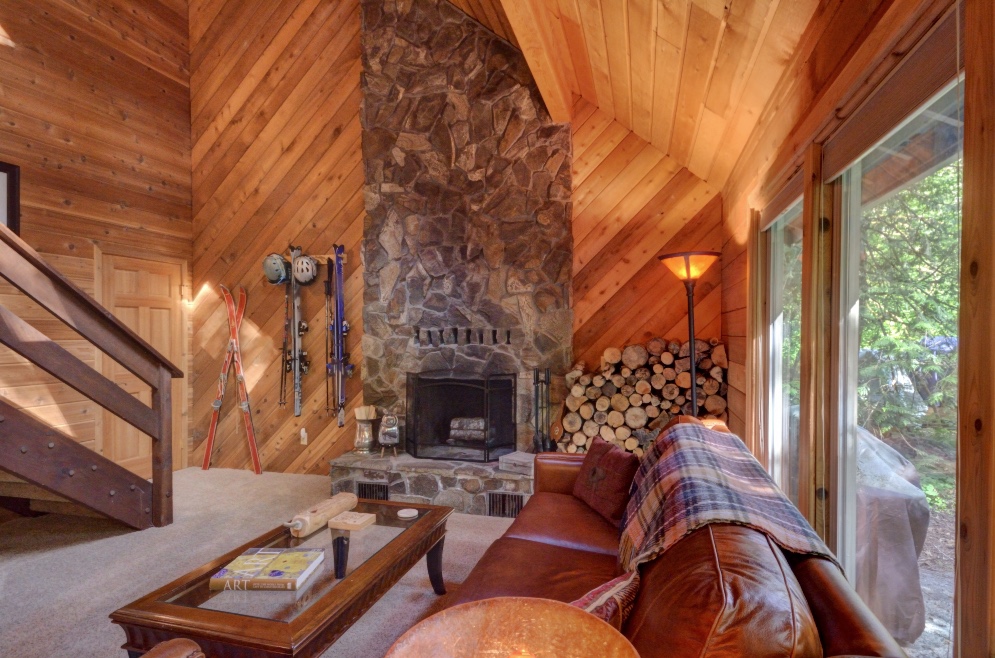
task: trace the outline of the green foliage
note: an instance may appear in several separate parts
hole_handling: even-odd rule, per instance
[[[923,431],[927,415],[956,405],[957,349],[932,349],[927,340],[958,335],[960,236],[960,161],[941,169],[871,207],[864,209],[861,226],[860,283],[860,330],[861,356],[859,360],[858,423],[880,436],[898,435],[928,438]],[[943,442],[954,428],[948,424],[934,424],[929,431]]]

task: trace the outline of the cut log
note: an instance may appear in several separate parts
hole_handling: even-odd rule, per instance
[[[700,360],[697,365],[698,369],[703,372],[706,372],[712,368],[714,364],[710,358],[705,357]]]
[[[714,365],[724,368],[728,368],[728,359],[725,345],[720,344],[715,346],[712,350],[710,357]]]
[[[583,421],[582,417],[576,412],[572,412],[565,414],[562,420],[562,424],[565,432],[572,434],[579,431],[582,427]]]
[[[650,405],[643,407],[646,413],[648,418],[657,418],[660,414],[660,409],[656,406]]]
[[[588,400],[595,400],[603,394],[601,388],[594,386],[588,386],[585,392],[585,396],[586,396]]]
[[[625,424],[625,417],[622,412],[615,410],[608,413],[607,422],[608,425],[616,429],[620,427]]]
[[[639,393],[640,395],[649,393],[652,389],[651,382],[644,380],[640,380],[636,382],[634,388],[636,393]]]
[[[669,410],[670,414],[675,415],[680,413],[681,409],[681,407],[676,404],[675,404],[671,406]]]
[[[682,388],[689,389],[691,386],[691,379],[690,372],[685,371],[678,374],[675,381],[676,385]]]
[[[596,411],[592,418],[593,421],[599,425],[604,425],[607,421],[607,412],[603,411]]]
[[[603,354],[603,359],[608,363],[613,365],[619,363],[622,359],[622,351],[614,347],[610,347],[606,348]]]
[[[592,381],[592,376],[588,374],[585,374],[578,378],[577,383],[585,387],[590,385]]]
[[[567,373],[564,377],[566,384],[568,388],[572,387],[583,373],[581,370],[574,369]]]
[[[645,426],[648,419],[645,410],[640,407],[630,407],[625,413],[625,424],[632,429],[639,429]]]
[[[621,393],[618,393],[611,397],[610,403],[612,408],[617,411],[625,411],[629,406],[628,396]]]
[[[674,368],[677,373],[685,372],[690,369],[690,361],[688,357],[684,357],[686,358],[677,359],[674,364]]]
[[[676,378],[677,372],[674,368],[665,368],[662,374],[665,379],[669,381],[673,381]]]
[[[641,406],[643,403],[642,395],[634,392],[630,395],[628,399],[631,406]]]
[[[669,400],[675,400],[680,394],[680,388],[675,384],[671,383],[664,386],[661,392],[664,399]]]
[[[656,374],[662,374],[665,368],[665,366],[659,363],[655,365],[654,365],[652,369],[653,373]]]
[[[643,405],[647,405],[651,403],[653,397],[652,395],[648,393],[643,393],[645,394],[642,394],[641,398]]]
[[[579,414],[583,419],[587,420],[592,418],[595,412],[594,406],[591,402],[587,402],[582,405],[578,411]]]
[[[574,397],[578,397],[582,398],[586,396],[585,395],[586,387],[579,384],[574,384],[571,388],[570,392]]]
[[[646,367],[642,367],[635,370],[633,374],[637,380],[647,380],[650,378],[651,374],[650,370]]]
[[[624,443],[626,449],[632,452],[635,448],[639,447],[639,443],[637,439],[631,437],[626,439]]]
[[[572,443],[566,447],[566,452],[573,454],[578,452],[578,446]]]
[[[724,381],[724,376],[722,368],[719,366],[714,366],[708,373],[716,380],[720,382],[720,383]]]
[[[635,392],[634,386],[627,384],[620,388],[620,393],[626,397],[630,396]]]
[[[649,354],[644,346],[639,344],[633,344],[625,347],[622,353],[622,361],[624,365],[633,370],[646,364],[648,359]]]
[[[646,342],[646,349],[649,354],[657,356],[661,355],[666,349],[667,342],[663,338],[655,337]]]
[[[665,365],[670,365],[674,363],[675,359],[674,355],[668,351],[661,354],[660,359],[661,364]]]
[[[681,347],[680,343],[676,341],[670,341],[668,344],[667,349],[671,354],[676,356],[679,352]]]
[[[705,382],[702,387],[706,395],[713,395],[717,393],[720,387],[720,382],[714,379],[709,378]]]
[[[707,411],[712,414],[720,414],[726,410],[727,402],[724,398],[714,395],[710,395],[705,400],[704,406]]]
[[[588,437],[582,432],[578,432],[573,434],[571,439],[573,444],[578,446],[585,445]]]
[[[626,377],[626,384],[629,386],[634,387],[637,381],[640,381],[633,375],[629,375],[631,376]]]
[[[710,353],[711,347],[707,341],[696,338],[695,342],[696,354],[700,355]],[[679,353],[680,358],[690,356],[690,345],[689,341],[685,341],[681,346]]]
[[[598,424],[592,420],[588,420],[584,422],[582,429],[583,434],[588,437],[592,437],[598,434],[599,428]]]
[[[657,395],[652,395],[651,397],[650,404],[657,407],[661,406],[662,401],[660,397]]]
[[[591,385],[601,388],[605,384],[606,378],[602,375],[597,375],[592,378]]]
[[[604,385],[601,387],[603,395],[609,398],[618,392],[618,388],[610,381],[606,381]]]
[[[659,374],[654,374],[651,379],[650,382],[652,389],[660,390],[665,386],[667,381],[663,374],[661,373]]]
[[[625,383],[625,377],[619,374],[616,374],[611,377],[612,384],[617,388],[621,388]]]
[[[615,434],[616,438],[623,441],[631,436],[632,431],[628,426],[623,425],[615,429]]]
[[[644,454],[644,450],[640,447],[637,447],[631,452],[639,458],[642,458]]]
[[[623,378],[627,379],[632,376],[632,369],[631,369],[627,367],[622,367],[619,371]]]
[[[647,361],[648,366],[652,366],[660,363],[660,357],[656,355],[650,355]]]
[[[706,379],[706,377],[705,376],[700,374],[696,374],[696,384],[697,386],[701,386],[705,383]]]
[[[595,407],[597,411],[607,411],[610,406],[610,398],[604,395],[598,398],[595,402]]]
[[[580,407],[587,399],[584,397],[580,397],[569,395],[565,402],[566,407],[572,412],[576,412]]]
[[[674,403],[678,405],[683,405],[686,401],[687,399],[685,395],[679,395],[676,399],[675,397]]]
[[[611,426],[607,425],[602,425],[600,428],[599,433],[602,439],[611,442],[616,440],[616,432]]]

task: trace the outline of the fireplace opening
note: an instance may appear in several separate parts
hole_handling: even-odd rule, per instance
[[[504,374],[481,376],[456,376],[450,370],[407,374],[406,450],[413,456],[419,458],[489,462],[514,451],[516,443],[516,374]]]

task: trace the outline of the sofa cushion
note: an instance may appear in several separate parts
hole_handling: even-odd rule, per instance
[[[724,524],[713,524],[692,532],[655,560],[641,567],[641,582],[639,595],[623,630],[643,658],[656,656],[708,658],[749,656],[753,658],[823,656],[817,627],[801,588],[780,548],[764,534],[746,527]]]
[[[573,601],[592,589],[618,575],[615,557],[567,548],[551,548],[546,544],[505,536],[497,540],[489,547],[455,595],[455,599],[448,606],[498,596],[519,596],[545,598],[566,602]]]
[[[619,545],[619,530],[584,502],[569,494],[537,493],[530,498],[504,536],[535,541],[550,545],[593,552],[617,557]]]
[[[629,489],[639,465],[639,459],[634,455],[606,442],[599,437],[595,437],[585,457],[573,489],[573,494],[618,528],[629,499]]]

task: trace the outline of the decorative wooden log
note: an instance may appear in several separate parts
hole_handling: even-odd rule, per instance
[[[615,429],[615,434],[616,438],[623,441],[631,436],[632,431],[628,426],[623,425]]]
[[[705,357],[700,360],[697,365],[699,371],[706,372],[712,368],[714,364],[710,358]]]
[[[578,397],[571,394],[566,398],[565,403],[566,407],[572,412],[576,412],[580,407],[587,399],[584,397]]]
[[[603,411],[596,411],[592,418],[593,421],[599,425],[605,425],[607,421],[607,412]]]
[[[661,414],[659,407],[651,405],[643,407],[648,417],[652,419],[657,417]]]
[[[710,357],[714,365],[724,368],[728,368],[728,359],[725,345],[720,344],[715,346],[712,350]]]
[[[598,434],[599,428],[598,424],[592,420],[588,420],[584,422],[582,429],[583,434],[588,437],[592,437]]]
[[[572,443],[566,447],[566,452],[573,454],[578,452],[578,446]]]
[[[675,398],[674,403],[678,405],[683,405],[686,401],[687,400],[686,396],[682,394]]]
[[[622,412],[615,410],[608,413],[607,422],[608,425],[616,429],[620,427],[625,424],[625,417]]]
[[[617,388],[621,388],[625,383],[625,377],[619,374],[616,374],[611,377],[612,384]]]
[[[657,364],[653,366],[652,370],[654,374],[662,374],[665,368],[665,366],[659,363],[657,363]]]
[[[618,393],[611,397],[610,403],[612,408],[617,411],[625,411],[629,406],[628,396],[627,396],[622,393]]]
[[[674,364],[674,370],[678,373],[689,371],[690,367],[690,361],[688,357],[684,357],[686,358],[677,359]]]
[[[646,349],[649,354],[657,356],[661,355],[666,349],[667,342],[663,338],[655,337],[646,342]]]
[[[631,406],[641,406],[643,403],[642,395],[634,392],[634,393],[630,395],[628,399]]]
[[[611,402],[609,397],[603,395],[603,396],[598,398],[595,402],[595,406],[597,411],[607,411],[610,407]]]
[[[626,378],[626,384],[631,387],[634,387],[637,381],[640,381],[633,375],[631,375]]]
[[[696,386],[700,386],[704,384],[707,378],[703,375],[697,374],[696,377]]]
[[[726,410],[727,402],[724,398],[714,395],[710,395],[705,400],[704,407],[710,413],[715,414],[719,414]]]
[[[638,447],[639,447],[639,443],[637,439],[631,437],[626,439],[624,443],[626,450],[632,451]]]
[[[647,405],[651,403],[653,397],[652,395],[648,393],[643,393],[645,394],[642,394],[641,398],[643,405]]]
[[[603,394],[601,388],[594,386],[588,386],[585,392],[585,396],[590,400],[595,400]]]
[[[650,382],[652,388],[658,390],[662,389],[666,384],[667,380],[662,373],[658,373],[653,375]]]
[[[619,363],[622,359],[622,352],[618,348],[610,347],[606,348],[603,354],[603,359],[608,363],[613,365]]]
[[[585,374],[578,378],[577,383],[585,387],[590,385],[592,381],[592,376],[588,374]]]
[[[680,388],[675,384],[671,383],[665,385],[662,390],[661,393],[664,399],[669,400],[675,400],[680,394]]]
[[[581,370],[574,369],[567,373],[564,378],[568,388],[572,387],[583,373]]]
[[[595,412],[594,405],[589,402],[585,402],[580,408],[578,412],[581,417],[586,420],[592,418]]]
[[[648,419],[645,410],[640,407],[630,407],[625,413],[625,424],[632,429],[639,429],[645,426]]]
[[[719,366],[714,366],[709,372],[712,378],[713,378],[721,383],[724,379],[723,369]]]
[[[627,397],[631,396],[635,391],[634,386],[627,384],[621,387],[620,392],[623,395]]]
[[[705,382],[702,387],[706,395],[713,395],[717,393],[720,387],[720,382],[714,379],[709,378]]]
[[[667,348],[671,354],[676,356],[679,352],[681,347],[681,343],[674,341],[669,341]]]
[[[637,380],[647,380],[650,378],[651,374],[650,370],[646,367],[642,367],[635,370],[633,374]]]
[[[660,357],[660,363],[663,365],[670,365],[674,363],[675,359],[674,355],[671,352],[667,351],[662,353]]]
[[[652,389],[651,382],[644,380],[638,380],[634,386],[635,392],[640,394],[640,395],[649,393]]]
[[[616,440],[616,432],[611,426],[607,425],[601,425],[599,432],[600,436],[606,441],[612,442]]]
[[[652,366],[660,363],[660,357],[656,355],[651,354],[648,359],[647,361],[647,365]]]
[[[696,354],[706,354],[711,351],[711,347],[707,341],[696,338],[695,342]],[[690,345],[689,341],[685,341],[681,346],[678,356],[682,357],[686,357],[690,356]]]
[[[570,393],[575,397],[583,398],[585,395],[586,387],[579,384],[574,384],[571,388]]]
[[[623,378],[627,379],[632,376],[632,369],[631,369],[627,367],[623,367],[619,370],[619,374],[621,374]]]
[[[622,362],[629,368],[633,370],[646,364],[648,359],[649,354],[643,345],[635,344],[624,347],[622,354]]]
[[[639,458],[642,458],[644,454],[644,450],[640,447],[637,447],[631,452]]]
[[[671,406],[669,410],[670,414],[675,415],[680,413],[681,409],[681,407],[676,404],[675,404]]]
[[[606,381],[604,385],[601,387],[603,395],[609,397],[609,398],[618,392],[618,388],[610,381]]]
[[[672,381],[676,378],[677,372],[674,368],[665,368],[662,374],[663,374],[664,379],[669,380],[667,381]]]
[[[603,375],[597,375],[592,378],[591,384],[599,388],[604,386],[606,379]]]
[[[690,372],[685,371],[678,374],[675,381],[676,385],[682,388],[691,388],[691,379]]]
[[[572,434],[580,430],[583,423],[582,417],[577,412],[571,412],[564,415],[562,422],[565,432]]]
[[[572,435],[572,443],[578,446],[585,445],[588,437],[582,432],[577,432]]]

